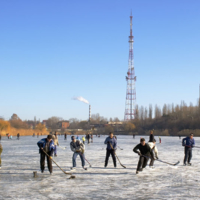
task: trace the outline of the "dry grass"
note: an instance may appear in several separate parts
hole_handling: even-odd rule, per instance
[[[16,129],[11,127],[9,131],[2,131],[1,134],[2,136],[6,136],[7,132],[8,133],[13,136],[17,136],[18,132],[20,135],[21,136],[26,136],[33,135],[34,132],[37,136],[37,134],[38,132],[41,136],[41,132],[42,134],[43,135],[48,135],[49,133],[48,131],[44,131],[42,132],[41,131],[33,129]]]

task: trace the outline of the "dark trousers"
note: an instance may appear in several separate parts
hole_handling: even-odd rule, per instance
[[[106,157],[105,162],[105,168],[107,166],[110,155],[111,154],[113,161],[114,167],[116,167],[116,162],[115,151],[113,150],[109,150],[107,149]]]
[[[142,168],[145,168],[148,162],[149,158],[148,158],[141,156],[140,157],[138,162],[137,171]]]
[[[54,156],[58,155],[57,154],[57,145],[54,145]]]
[[[45,167],[45,156],[47,158],[47,162],[48,168],[50,173],[52,173],[53,168],[52,165],[52,161],[49,157],[45,155],[45,153],[41,152],[40,157],[40,163],[41,171],[44,171]],[[46,153],[48,154],[50,157],[50,152]]]
[[[0,168],[1,166],[1,154],[3,150],[4,149],[0,149]]]
[[[151,158],[149,166],[153,166],[154,164],[154,159]]]
[[[186,162],[190,163],[192,156],[192,148],[188,147],[185,147],[185,152],[184,163],[186,163]]]

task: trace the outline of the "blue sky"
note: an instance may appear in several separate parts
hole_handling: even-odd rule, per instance
[[[125,78],[128,68],[128,60],[129,46],[128,42],[129,30],[129,19],[131,8],[133,15],[134,55],[135,71],[137,78],[136,86],[137,102],[138,106],[158,105],[162,107],[164,103],[171,104],[179,104],[183,99],[188,105],[191,101],[195,105],[199,96],[200,52],[200,14],[199,10],[200,1],[192,0],[162,0],[92,0],[61,0],[57,1],[49,0],[8,0],[0,0],[0,72],[1,76],[0,115],[7,119],[16,112],[23,120],[36,118],[42,120],[52,116],[57,116],[67,119],[75,117],[84,120],[88,119],[88,104],[72,100],[72,96],[82,96],[90,102],[93,114],[97,113],[108,118],[113,117],[124,118],[126,86]]]

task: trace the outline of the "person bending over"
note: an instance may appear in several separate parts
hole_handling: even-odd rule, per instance
[[[44,138],[40,140],[37,144],[39,148],[40,158],[40,165],[41,171],[43,174],[45,167],[45,158],[46,156],[47,160],[48,169],[51,175],[53,171],[52,162],[52,157],[54,149],[54,143],[52,139],[52,135],[48,135],[47,138]]]
[[[75,170],[76,168],[76,159],[78,155],[80,156],[82,164],[83,169],[87,170],[88,169],[84,167],[85,165],[85,157],[84,153],[85,147],[83,143],[79,140],[76,140],[75,136],[72,136],[71,139],[72,140],[70,144],[70,147],[73,152],[74,152],[72,157],[72,161],[73,167],[71,167],[71,170]]]
[[[149,158],[154,159],[154,156],[152,151],[150,147],[146,142],[145,144],[145,139],[143,138],[140,139],[140,144],[136,145],[134,149],[132,150],[140,156],[139,159],[137,168],[136,173],[139,173],[139,171],[143,171],[143,168],[145,168],[148,162]]]

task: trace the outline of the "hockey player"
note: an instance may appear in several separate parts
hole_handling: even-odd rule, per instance
[[[91,134],[91,143],[93,143],[93,134]]]
[[[52,138],[54,142],[54,157],[57,157],[57,146],[59,146],[58,137],[56,131],[54,135]]]
[[[87,141],[88,139],[88,145],[90,142],[90,135],[88,133],[86,136]]]
[[[184,163],[183,163],[185,166],[187,161],[188,165],[191,165],[192,151],[193,146],[195,145],[195,141],[193,137],[193,133],[190,133],[190,136],[185,138],[183,138],[182,142],[182,146],[185,146],[185,152]]]
[[[149,158],[155,159],[154,158],[154,156],[152,151],[150,147],[146,142],[145,144],[145,139],[143,138],[140,139],[140,144],[136,145],[134,149],[132,150],[140,156],[137,168],[136,173],[139,173],[139,171],[143,171],[143,168],[145,168],[148,162]]]
[[[3,152],[3,148],[1,144],[0,145],[0,170],[1,168],[1,153]]]
[[[76,159],[78,155],[80,156],[82,164],[82,168],[85,170],[87,170],[87,168],[85,168],[85,158],[84,153],[85,147],[83,143],[79,140],[76,140],[75,136],[72,136],[71,139],[72,140],[70,144],[70,147],[73,152],[74,152],[72,157],[72,161],[73,167],[71,167],[71,170],[75,170],[76,168]]]
[[[43,174],[45,167],[45,157],[47,157],[47,160],[48,168],[51,175],[53,170],[52,165],[52,157],[54,149],[54,143],[52,139],[52,135],[48,135],[47,138],[44,138],[40,140],[37,144],[39,148],[40,158],[40,163],[41,171]],[[48,154],[49,156],[45,155]]]
[[[107,145],[107,149],[105,161],[105,166],[103,167],[107,167],[108,162],[110,155],[111,154],[113,161],[114,167],[116,167],[116,159],[115,152],[117,148],[117,141],[114,137],[113,133],[111,131],[109,134],[109,137],[107,137],[104,143],[105,144]],[[112,144],[112,148],[111,146]]]
[[[155,138],[153,142],[148,142],[148,144],[150,147],[152,151],[155,156],[156,159],[158,159],[158,150],[156,146],[156,141]],[[152,157],[149,165],[150,168],[153,168],[154,163],[154,159]]]
[[[85,144],[85,137],[83,135],[82,138],[83,144]]]
[[[159,137],[159,142],[161,145],[161,137]]]
[[[79,136],[80,135],[77,135],[76,140],[81,140]]]
[[[153,142],[154,138],[153,130],[150,131],[149,142]]]

